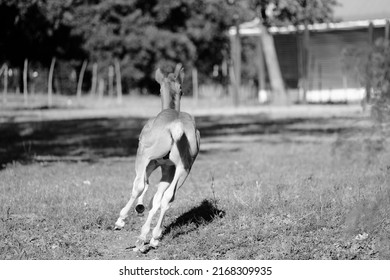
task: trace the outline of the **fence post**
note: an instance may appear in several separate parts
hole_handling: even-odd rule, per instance
[[[199,97],[198,79],[198,73],[197,68],[194,67],[192,70],[192,79],[193,95],[193,99],[197,105]]]
[[[82,90],[82,86],[84,75],[86,68],[87,64],[87,60],[84,60],[80,71],[78,83],[77,88],[77,99],[79,99],[81,98]]]
[[[7,99],[8,83],[8,68],[7,64],[4,64],[3,73],[3,84],[4,88],[3,91],[3,103],[5,104],[7,103]],[[1,75],[1,70],[0,73]]]
[[[28,61],[27,57],[24,61],[23,78],[23,85],[24,103],[25,108],[28,104],[28,70]]]
[[[121,77],[120,64],[118,59],[115,59],[115,69],[116,81],[117,99],[117,103],[120,104],[122,103],[122,92]]]
[[[365,90],[366,92],[365,105],[369,104],[370,100],[371,90],[371,80],[370,69],[366,69],[367,77]],[[368,41],[370,48],[370,53],[374,40],[374,27],[372,22],[370,22],[368,28]],[[368,59],[368,63],[370,66],[371,62],[371,56],[369,53]]]
[[[256,46],[258,67],[258,85],[259,83],[258,90],[258,102],[262,101],[263,97],[262,97],[265,93],[266,88],[265,85],[265,70],[264,59],[263,48],[262,44],[261,35],[259,35]]]
[[[98,89],[98,93],[99,99],[102,99],[104,94],[104,91],[105,83],[103,78],[99,78]]]
[[[92,73],[91,89],[90,93],[92,96],[96,94],[97,84],[97,70],[98,66],[96,62],[94,64],[93,62]]]
[[[48,84],[48,107],[51,107],[53,102],[52,100],[53,90],[53,78],[54,68],[56,60],[55,56],[54,58],[53,56],[51,63],[49,71]]]
[[[309,89],[309,67],[310,63],[309,56],[309,45],[310,35],[307,23],[305,23],[305,25],[303,33],[303,61],[303,98],[302,102],[305,103],[307,102],[307,93]]]
[[[113,95],[114,90],[113,87],[114,72],[114,68],[111,64],[108,69],[108,93],[111,98]]]
[[[233,101],[234,106],[238,106],[239,104],[239,98],[241,82],[241,49],[240,30],[239,23],[237,19],[236,20],[236,33],[234,37],[232,39],[232,56],[233,60],[234,80]]]

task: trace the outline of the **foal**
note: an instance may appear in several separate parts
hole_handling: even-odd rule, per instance
[[[180,101],[182,93],[181,87],[184,77],[184,73],[180,63],[175,67],[175,71],[167,76],[163,75],[159,68],[157,70],[155,76],[156,81],[160,84],[160,91],[162,103],[162,110],[156,117],[149,120],[143,128],[139,138],[139,144],[136,157],[135,166],[136,175],[133,185],[132,193],[130,199],[124,208],[121,210],[120,215],[115,225],[115,229],[121,229],[125,224],[125,220],[132,205],[137,199],[137,204],[135,210],[139,213],[144,212],[143,199],[149,184],[148,180],[150,175],[156,168],[161,167],[162,172],[162,176],[152,201],[152,207],[142,228],[141,233],[136,242],[134,251],[139,251],[144,252],[146,249],[145,244],[147,236],[150,230],[152,218],[160,207],[161,211],[156,225],[152,233],[152,237],[149,244],[156,248],[162,235],[162,225],[165,214],[174,200],[176,192],[183,184],[189,173],[199,151],[200,141],[200,133],[196,128],[194,118],[189,114],[184,112],[180,112]]]

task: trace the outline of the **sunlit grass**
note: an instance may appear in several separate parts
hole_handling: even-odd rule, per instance
[[[337,118],[317,123],[304,123],[300,125],[308,128],[308,134],[289,130],[285,127],[276,133],[243,135],[219,135],[203,138],[202,150],[184,186],[180,189],[164,223],[166,229],[160,247],[145,254],[134,253],[131,249],[145,218],[132,213],[123,231],[113,231],[113,225],[120,210],[129,198],[131,183],[134,177],[134,157],[120,158],[110,157],[92,162],[55,162],[31,163],[27,165],[10,164],[0,172],[0,259],[206,259],[390,259],[390,164],[388,151],[382,151],[367,163],[366,149],[355,149],[353,155],[344,145],[334,146],[339,139],[338,132],[327,134],[310,134],[310,129],[332,127],[338,123]],[[158,173],[152,177],[152,184],[157,183]],[[147,199],[152,196],[152,186]],[[295,128],[300,124],[291,124]]]

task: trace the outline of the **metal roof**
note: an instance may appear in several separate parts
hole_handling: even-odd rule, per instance
[[[366,20],[346,21],[338,22],[320,23],[308,24],[308,30],[313,31],[320,32],[338,30],[351,30],[355,29],[368,28],[371,22],[374,27],[384,27],[389,19],[375,19],[373,20]],[[259,18],[255,18],[254,20],[241,24],[240,25],[240,34],[244,35],[251,36],[259,35],[261,31],[259,27]],[[304,30],[304,24],[296,26],[292,25],[278,27],[274,26],[267,29],[272,34],[286,34],[298,32]],[[236,34],[236,28],[232,26],[229,30],[229,35],[232,36]]]

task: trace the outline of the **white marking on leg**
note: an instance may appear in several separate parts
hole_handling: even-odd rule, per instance
[[[162,234],[162,223],[163,223],[166,211],[170,208],[170,206],[174,199],[177,190],[184,182],[188,174],[182,167],[180,167],[176,169],[176,171],[175,176],[171,184],[167,190],[165,192],[161,200],[161,204],[160,206],[161,210],[159,218],[154,229],[153,228],[152,238],[150,241],[151,246],[156,247],[157,247],[158,244]]]
[[[150,229],[150,227],[153,217],[160,207],[162,197],[167,188],[169,187],[170,183],[166,182],[160,182],[158,186],[158,189],[153,199],[153,205],[151,210],[149,211],[148,216],[143,226],[142,225],[141,233],[139,237],[140,239],[145,241],[148,233],[149,233]]]
[[[136,205],[143,205],[143,200],[146,193],[149,187],[149,184],[145,184],[145,187],[143,191],[139,197],[138,197]]]
[[[153,198],[153,205],[143,226],[141,230],[141,234],[136,242],[136,248],[142,248],[148,234],[150,230],[150,225],[152,221],[153,217],[160,207],[162,198],[165,192],[170,185],[173,180],[175,172],[175,166],[162,166],[162,175],[160,183],[159,183],[157,191]]]
[[[149,178],[151,174],[158,166],[154,161],[150,162],[146,168],[145,176],[145,187],[142,193],[139,197],[137,201],[136,205],[143,205],[143,203],[144,197],[149,187]]]
[[[140,195],[144,190],[145,188],[145,174],[146,166],[148,165],[149,161],[144,160],[143,162],[142,160],[140,165],[137,165],[136,174],[136,178],[134,179],[131,197],[125,206],[120,212],[119,218],[118,219],[115,224],[115,229],[119,229],[123,228],[125,224],[124,220],[127,218],[129,210],[130,210],[134,202]]]

